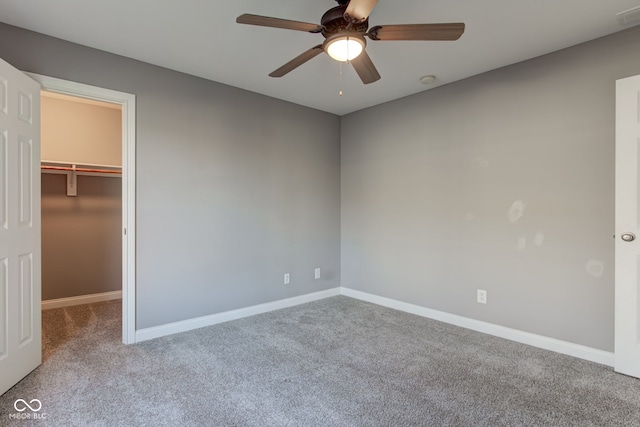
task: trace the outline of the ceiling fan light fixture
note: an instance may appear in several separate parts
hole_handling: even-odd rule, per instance
[[[236,23],[299,31],[322,35],[326,39],[323,43],[312,47],[269,74],[270,77],[282,77],[323,52],[327,53],[331,58],[341,62],[350,62],[363,83],[368,84],[378,81],[381,77],[365,49],[367,42],[365,37],[377,41],[415,41],[458,40],[465,31],[465,23],[454,23],[379,25],[369,28],[369,16],[380,0],[336,0],[339,6],[331,8],[322,15],[319,25],[311,23],[251,14],[242,14],[236,18]]]
[[[337,61],[344,62],[350,61],[358,57],[364,49],[366,43],[363,36],[356,35],[337,35],[334,37],[328,38],[325,42],[323,47],[325,51],[329,56]]]

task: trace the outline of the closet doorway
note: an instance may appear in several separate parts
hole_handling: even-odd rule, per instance
[[[99,153],[97,157],[72,157],[77,153],[71,147],[53,147],[59,143],[44,147],[41,156],[46,172],[43,176],[43,198],[50,197],[43,205],[43,215],[57,214],[60,218],[53,218],[50,225],[58,224],[59,228],[47,226],[48,230],[43,229],[43,300],[50,300],[43,305],[70,302],[91,302],[91,298],[108,299],[122,297],[122,339],[125,344],[135,343],[135,239],[136,235],[135,226],[135,95],[31,73],[25,73],[41,84],[43,103],[58,104],[63,101],[106,110],[120,116],[119,147],[75,147],[87,156]],[[115,230],[117,225],[116,236],[109,235],[109,242],[99,249],[103,252],[92,254],[93,268],[82,265],[85,271],[73,272],[75,283],[63,284],[63,290],[57,289],[51,279],[57,280],[64,275],[63,266],[73,265],[63,258],[73,254],[56,254],[58,262],[44,259],[51,247],[56,245],[52,238],[64,240],[64,227],[72,229],[74,225],[62,217],[65,210],[69,211],[69,202],[96,210],[102,210],[102,225]],[[79,246],[90,244],[91,237],[100,239],[104,231],[96,233],[92,226],[97,218],[83,218],[84,226],[78,228],[91,231],[74,237]],[[102,277],[94,283],[86,284],[90,279],[83,278],[99,272],[91,270],[102,270]],[[120,242],[120,251],[112,250],[115,244],[112,238]],[[65,292],[71,296],[59,298],[60,292]],[[46,113],[44,106],[42,121],[47,122]],[[47,278],[45,269],[54,275]],[[44,212],[45,204],[52,211]],[[120,215],[120,222],[113,217]],[[47,132],[45,123],[42,133]],[[117,161],[118,150],[121,162]],[[82,263],[80,258],[73,262]],[[99,193],[106,197],[101,199]]]
[[[85,304],[122,298],[122,249],[121,245],[122,213],[122,109],[121,105],[45,91],[41,91],[41,173],[42,265],[42,308],[46,309]]]

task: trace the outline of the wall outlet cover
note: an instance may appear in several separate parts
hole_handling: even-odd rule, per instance
[[[487,304],[487,292],[486,290],[478,289],[477,292],[477,302],[481,304]]]

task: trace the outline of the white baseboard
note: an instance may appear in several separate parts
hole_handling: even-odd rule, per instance
[[[139,342],[239,319],[276,310],[294,306],[338,295],[342,295],[447,323],[517,342],[613,367],[614,363],[614,353],[514,329],[464,317],[355,290],[349,288],[341,287],[239,309],[153,327],[137,330],[135,337],[135,342]]]
[[[118,299],[122,299],[122,290],[118,291],[114,291],[80,296],[41,301],[42,310],[44,310],[65,307],[85,304]]]
[[[135,342],[140,342],[173,334],[192,330],[225,322],[294,306],[342,294],[340,288],[334,288],[327,290],[313,293],[271,302],[248,307],[196,318],[148,328],[137,330],[135,337]]]
[[[350,297],[413,314],[451,324],[513,341],[571,356],[613,367],[614,363],[614,353],[539,335],[456,315],[367,293],[343,287],[340,294]]]

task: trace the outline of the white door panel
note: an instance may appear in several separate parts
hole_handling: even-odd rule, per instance
[[[638,173],[640,164],[640,76],[617,80],[616,91],[616,161],[615,226],[616,239],[615,246],[615,371],[640,378],[640,221],[640,190]]]
[[[40,223],[40,85],[0,59],[0,395],[41,364],[41,319],[40,302],[41,298]]]

